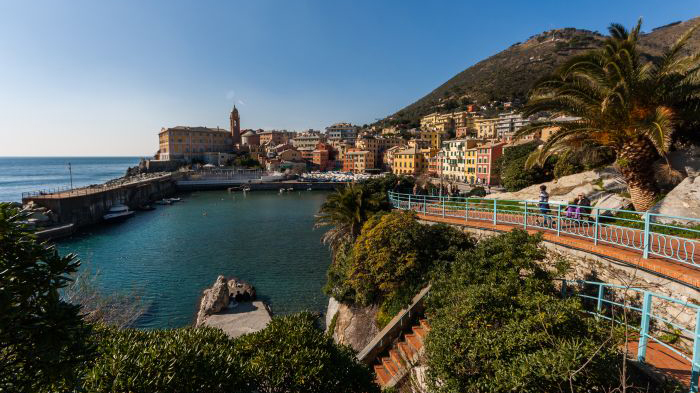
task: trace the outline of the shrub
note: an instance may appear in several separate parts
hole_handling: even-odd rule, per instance
[[[83,386],[86,391],[107,392],[186,392],[248,392],[244,384],[245,378],[241,371],[242,359],[236,355],[234,341],[219,329],[209,328],[186,328],[162,330],[146,330],[102,328],[94,338],[98,343],[99,356],[86,373]]]
[[[525,169],[525,165],[528,155],[539,147],[537,142],[530,142],[507,148],[496,164],[500,169],[501,182],[507,191],[516,191],[529,186],[546,181],[551,180],[552,176],[553,159],[549,160],[543,167]]]
[[[274,318],[264,330],[240,337],[237,341],[237,355],[247,360],[241,364],[253,390],[261,392],[302,392],[317,393],[335,392],[339,393],[348,392],[366,393],[380,392],[369,369],[356,360],[354,351],[349,347],[335,344],[330,336],[324,334],[316,325],[316,317],[309,313],[300,313],[294,315]]]
[[[80,315],[80,307],[64,302],[58,292],[68,284],[70,274],[76,272],[80,264],[73,254],[61,257],[54,247],[38,241],[22,223],[23,213],[6,203],[0,203],[0,391],[14,392],[35,391],[55,385],[75,382],[78,377],[76,370],[78,366],[92,357],[94,349],[87,340],[92,327],[85,323]]]
[[[404,306],[419,289],[427,283],[429,273],[434,267],[451,260],[459,250],[473,246],[473,240],[462,232],[445,225],[424,225],[419,223],[412,212],[393,212],[372,217],[364,226],[360,235],[353,246],[352,258],[348,267],[346,278],[349,286],[355,290],[355,302],[363,305],[376,304],[400,294]],[[408,290],[402,288],[408,286]]]
[[[552,281],[555,273],[543,270],[538,263],[546,254],[539,246],[540,236],[529,236],[525,231],[515,230],[509,233],[481,241],[475,249],[462,253],[435,278],[427,304],[427,310],[432,329],[426,343],[429,379],[432,392],[495,392],[608,391],[609,385],[616,382],[616,372],[619,359],[616,348],[619,341],[595,319],[586,316],[577,297],[562,299],[556,296]]]

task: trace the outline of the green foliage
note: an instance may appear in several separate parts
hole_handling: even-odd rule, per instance
[[[219,392],[223,393],[247,391],[244,382],[248,379],[241,372],[242,360],[235,351],[234,341],[219,329],[209,328],[187,328],[163,330],[145,330],[104,328],[94,337],[99,345],[99,355],[94,364],[85,372],[84,389],[93,392]]]
[[[481,186],[477,186],[475,187],[474,187],[468,192],[466,196],[469,197],[482,197],[486,196],[486,190]]]
[[[556,162],[553,168],[553,174],[555,178],[559,178],[570,175],[578,173],[584,170],[585,166],[579,161],[574,159],[574,155],[570,153],[565,153],[557,157]]]
[[[430,391],[439,392],[500,392],[607,391],[609,386],[615,383],[618,358],[616,347],[618,338],[596,320],[585,315],[577,298],[562,299],[557,296],[552,281],[556,273],[544,270],[538,263],[545,257],[545,251],[539,246],[540,236],[529,236],[525,231],[515,230],[509,233],[481,241],[475,249],[460,254],[454,263],[447,266],[434,280],[427,306],[432,329],[426,343]]]
[[[363,227],[362,232],[353,246],[352,256],[345,278],[347,285],[355,291],[355,302],[363,305],[377,304],[386,299],[407,304],[415,293],[426,284],[429,272],[435,267],[451,260],[458,251],[472,247],[474,243],[470,237],[455,229],[445,225],[424,225],[417,222],[412,212],[394,212],[387,214],[373,216]],[[399,299],[391,299],[399,295]]]
[[[90,360],[95,349],[86,340],[92,328],[80,317],[80,307],[64,302],[58,292],[69,283],[69,275],[78,269],[79,261],[71,254],[61,257],[54,247],[38,241],[22,224],[23,214],[6,203],[0,203],[0,391],[14,392],[37,391],[41,388],[75,381],[78,376],[76,370],[81,363]]]
[[[315,326],[316,318],[308,312],[289,316],[274,318],[264,330],[240,337],[236,344],[236,353],[245,360],[242,364],[244,374],[256,391],[273,393],[278,392],[306,392],[310,393],[343,392],[380,392],[373,380],[373,376],[368,368],[357,361],[351,347],[336,345],[332,339]]]
[[[517,191],[523,188],[539,183],[548,181],[552,179],[552,174],[553,160],[551,160],[542,167],[532,168],[526,169],[526,163],[529,155],[538,149],[538,142],[530,142],[505,149],[503,154],[499,161],[500,169],[501,182],[507,191]]]

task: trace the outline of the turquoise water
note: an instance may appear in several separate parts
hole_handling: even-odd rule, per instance
[[[270,303],[275,315],[305,310],[324,311],[328,298],[321,292],[330,258],[329,250],[319,242],[323,231],[313,229],[313,217],[327,196],[325,192],[297,192],[279,195],[275,192],[250,192],[245,198],[242,193],[229,194],[225,191],[207,191],[181,195],[183,201],[170,206],[158,206],[155,211],[137,213],[135,217],[122,223],[98,227],[58,242],[61,253],[74,252],[84,261],[85,267],[99,272],[99,287],[105,291],[137,291],[151,304],[147,314],[137,322],[137,327],[150,328],[180,327],[192,323],[201,291],[213,283],[217,275],[235,276],[254,284],[260,298]]]
[[[74,187],[103,183],[109,180],[124,176],[127,168],[138,165],[140,159],[136,157],[0,157],[0,202],[11,201],[20,201],[22,192],[26,192],[61,187],[69,187],[71,179],[68,164],[71,164]]]

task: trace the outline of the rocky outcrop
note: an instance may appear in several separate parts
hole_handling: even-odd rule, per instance
[[[700,219],[700,177],[688,176],[677,186],[668,193],[665,198],[652,207],[649,211],[654,213],[677,217],[684,217]],[[677,218],[668,218],[652,216],[654,221],[666,224],[674,223],[684,225],[699,225],[700,221],[688,220]]]
[[[556,180],[544,183],[550,195],[550,202],[565,204],[569,203],[580,193],[586,195],[595,206],[598,201],[605,201],[605,207],[612,209],[622,209],[630,205],[630,200],[619,195],[619,194],[627,191],[627,186],[619,171],[610,166],[602,169],[587,171],[572,175],[562,177]],[[515,192],[496,193],[488,194],[486,198],[494,199],[535,201],[539,200],[540,184],[536,184]]]
[[[212,287],[204,290],[196,320],[195,327],[204,325],[209,316],[220,312],[228,308],[231,300],[242,301],[251,301],[255,300],[255,290],[251,285],[238,280],[234,278],[227,280],[223,275],[219,275]]]
[[[335,324],[333,327],[333,337],[336,343],[350,346],[357,351],[362,350],[372,339],[379,331],[375,321],[377,310],[376,306],[363,307],[346,305],[331,298],[326,316],[327,326],[331,326],[331,321],[335,318]],[[338,310],[336,311],[331,314],[332,310]]]

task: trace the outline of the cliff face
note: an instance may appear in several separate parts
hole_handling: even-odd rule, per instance
[[[326,318],[327,329],[333,329],[333,339],[337,343],[351,346],[354,350],[359,351],[365,347],[379,331],[375,321],[377,310],[377,306],[364,307],[350,306],[338,302],[332,298],[329,301]]]

